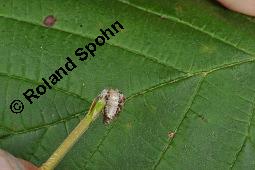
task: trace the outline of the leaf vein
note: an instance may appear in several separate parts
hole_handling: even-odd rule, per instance
[[[187,21],[185,21],[177,17],[164,14],[157,12],[153,10],[149,9],[143,7],[129,2],[125,0],[116,0],[122,3],[133,7],[137,9],[139,9],[148,13],[156,15],[160,17],[163,17],[174,22],[182,24],[187,26],[191,28],[207,35],[227,45],[231,46],[240,51],[244,52],[244,53],[252,56],[255,54],[243,48],[238,47],[238,45],[231,43],[233,42],[228,41],[223,38],[219,36],[214,33],[204,30],[204,29],[197,26]]]
[[[83,114],[85,112],[84,110],[79,112],[78,112],[70,116],[68,116],[64,118],[45,124],[29,128],[24,130],[16,131],[13,130],[7,127],[1,126],[0,129],[4,129],[10,133],[5,135],[0,136],[0,140],[1,139],[13,136],[14,135],[22,134],[35,131],[39,130],[43,128],[48,128],[52,126],[56,125],[60,123],[63,123],[74,118],[76,118]]]
[[[163,66],[169,68],[170,68],[183,73],[187,73],[185,71],[175,67],[167,64],[168,63],[163,62],[152,56],[150,56],[147,54],[145,54],[137,50],[122,46],[118,44],[111,43],[110,41],[106,41],[105,43],[117,48],[119,48],[125,51],[127,51],[136,55],[138,55],[148,60]],[[92,40],[96,39],[87,34],[87,35],[80,34],[73,31],[61,29],[56,27],[51,27],[52,30],[60,31],[61,32],[74,35],[80,37]],[[12,17],[1,15],[0,16],[2,18],[16,21],[21,22],[32,25],[37,26],[41,26],[39,27],[44,28],[47,29],[45,27],[39,24],[34,22],[28,21],[23,20]]]
[[[224,69],[235,66],[245,64],[251,62],[253,62],[255,59],[251,59],[251,60],[244,61],[236,63],[230,64],[217,68],[210,70],[212,71],[206,72],[199,72],[191,74],[188,74],[185,76],[180,77],[173,80],[169,80],[155,85],[151,87],[147,88],[127,97],[127,102],[133,98],[134,98],[140,95],[143,95],[149,92],[159,88],[163,86],[179,82],[198,75],[203,74],[207,75],[214,72],[219,70]],[[80,115],[86,111],[81,111],[69,117],[64,118],[59,120],[52,123],[47,124],[38,126],[31,129],[26,129],[26,131],[22,131],[17,132],[17,134],[24,133],[28,132],[27,131],[31,131],[35,130],[49,126],[51,126],[63,121],[64,121],[73,117],[76,117]],[[0,76],[5,76],[13,79],[22,80],[31,83],[38,84],[40,83],[33,80],[25,78],[17,77],[19,76],[9,75],[4,73],[0,73]],[[57,91],[59,91],[75,97],[77,97],[89,103],[91,102],[87,100],[74,93],[70,92],[60,88],[56,88],[56,87],[52,89],[54,89]],[[0,128],[4,128],[8,131],[12,131],[13,130],[6,128],[8,127],[0,127]]]
[[[252,112],[250,116],[250,119],[248,123],[247,134],[244,138],[244,139],[240,148],[236,154],[234,159],[229,169],[230,169],[232,170],[236,164],[237,160],[244,148],[246,143],[247,143],[249,136],[251,128],[253,117],[254,119],[255,113],[255,100],[253,103],[253,108]]]
[[[205,79],[207,75],[205,73],[203,76],[202,74],[200,81],[199,81],[195,90],[188,103],[188,105],[186,109],[185,110],[184,115],[180,122],[175,131],[175,133],[178,133],[179,130],[184,121],[184,120],[186,117],[193,103],[195,98],[199,91],[201,87],[203,82]],[[166,147],[164,147],[162,151],[160,153],[159,158],[156,162],[153,167],[153,169],[156,169],[162,160],[165,154],[168,150],[174,139],[175,138],[171,138],[168,143]]]
[[[113,124],[111,127],[107,129],[106,133],[104,135],[100,140],[95,149],[90,156],[87,161],[88,162],[93,158],[96,152],[99,151],[100,148],[107,137],[113,128],[114,126]],[[88,164],[89,163],[87,163],[85,167],[85,170],[87,168]]]
[[[0,73],[0,76],[5,77],[7,77],[11,79],[17,80],[21,80],[25,82],[38,85],[42,83],[43,82],[40,82],[30,79],[14,75],[9,75],[5,73]],[[59,87],[52,87],[52,89],[56,91],[61,92],[68,95],[79,98],[80,99],[87,102],[88,103],[92,103],[87,99],[86,99],[75,93],[71,92]]]
[[[30,157],[31,158],[27,159],[31,161],[33,157],[36,153],[40,147],[40,145],[44,137],[47,133],[48,129],[45,129],[45,130],[42,134],[40,138],[38,139],[36,148],[35,149],[33,152],[34,153],[31,153]]]

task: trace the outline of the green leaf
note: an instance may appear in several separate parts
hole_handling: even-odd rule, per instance
[[[190,169],[255,169],[255,120],[254,116],[255,92],[255,22],[253,18],[231,12],[210,0],[162,0],[158,2],[137,0],[91,1],[74,0],[64,1],[0,0],[0,128],[0,146],[14,155],[30,161],[39,166],[46,160],[84,116],[92,101],[104,88],[111,87],[120,89],[127,97],[124,109],[117,120],[109,126],[105,126],[99,118],[67,155],[57,168],[63,170],[78,169]],[[35,88],[42,82],[41,78],[46,78],[58,68],[64,65],[69,55],[76,63],[78,67],[71,72],[32,104],[24,100],[25,110],[20,114],[15,114],[10,111],[10,102],[15,99],[24,99],[23,93],[28,89]],[[115,21],[119,21],[125,28],[109,40],[102,47],[97,46],[96,56],[81,63],[73,53],[76,49],[94,41],[97,36],[102,33],[98,30],[109,28]],[[43,22],[44,18],[50,15],[56,16],[56,23],[51,27],[44,27]],[[176,133],[172,139],[168,137],[171,132]]]

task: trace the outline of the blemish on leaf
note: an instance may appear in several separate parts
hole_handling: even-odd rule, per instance
[[[56,18],[52,15],[50,15],[46,17],[45,18],[43,22],[44,25],[48,27],[52,27],[55,23],[56,22]]]
[[[161,15],[160,17],[161,19],[165,19],[168,18],[164,15]]]
[[[169,131],[168,134],[169,139],[171,139],[175,137],[175,132]]]
[[[208,120],[202,115],[198,115],[199,118],[206,123],[208,123]]]
[[[208,75],[209,72],[202,72],[202,76],[204,77]]]

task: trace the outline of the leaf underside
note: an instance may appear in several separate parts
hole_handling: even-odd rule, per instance
[[[105,126],[99,118],[67,155],[57,168],[63,170],[78,169],[201,169],[255,169],[255,120],[254,116],[255,92],[255,19],[229,11],[210,0],[164,0],[158,1],[132,0],[94,1],[74,0],[64,1],[0,0],[0,128],[0,147],[15,155],[39,165],[46,160],[85,114],[94,97],[104,88],[111,87],[120,89],[127,97],[124,109],[113,124]],[[67,55],[77,62],[77,68],[32,104],[26,102],[24,111],[17,115],[10,112],[9,103],[16,98],[25,98],[21,95],[29,88],[35,88],[42,82],[41,78],[46,78],[66,62]],[[100,35],[100,29],[105,29],[118,20],[125,28],[109,40],[103,46],[97,47],[96,56],[81,63],[74,55],[75,48],[83,47]],[[49,28],[43,26],[43,19],[50,14],[56,17],[56,24]],[[167,135],[172,132],[176,133],[173,139]]]

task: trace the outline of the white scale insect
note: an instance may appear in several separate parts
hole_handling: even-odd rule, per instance
[[[105,109],[104,107],[103,114],[103,120],[105,124],[109,124],[118,114],[121,110],[124,104],[125,100],[125,98],[123,94],[117,89],[104,89],[99,96],[100,98],[104,98],[106,102]]]
[[[74,129],[62,143],[54,152],[46,162],[41,165],[40,170],[50,170],[54,169],[70,149],[81,136],[88,128],[90,125],[98,116],[102,111],[103,109],[103,119],[105,124],[109,124],[119,113],[124,105],[125,99],[124,95],[118,90],[116,89],[104,89],[94,100],[90,107],[90,108],[87,114]]]

